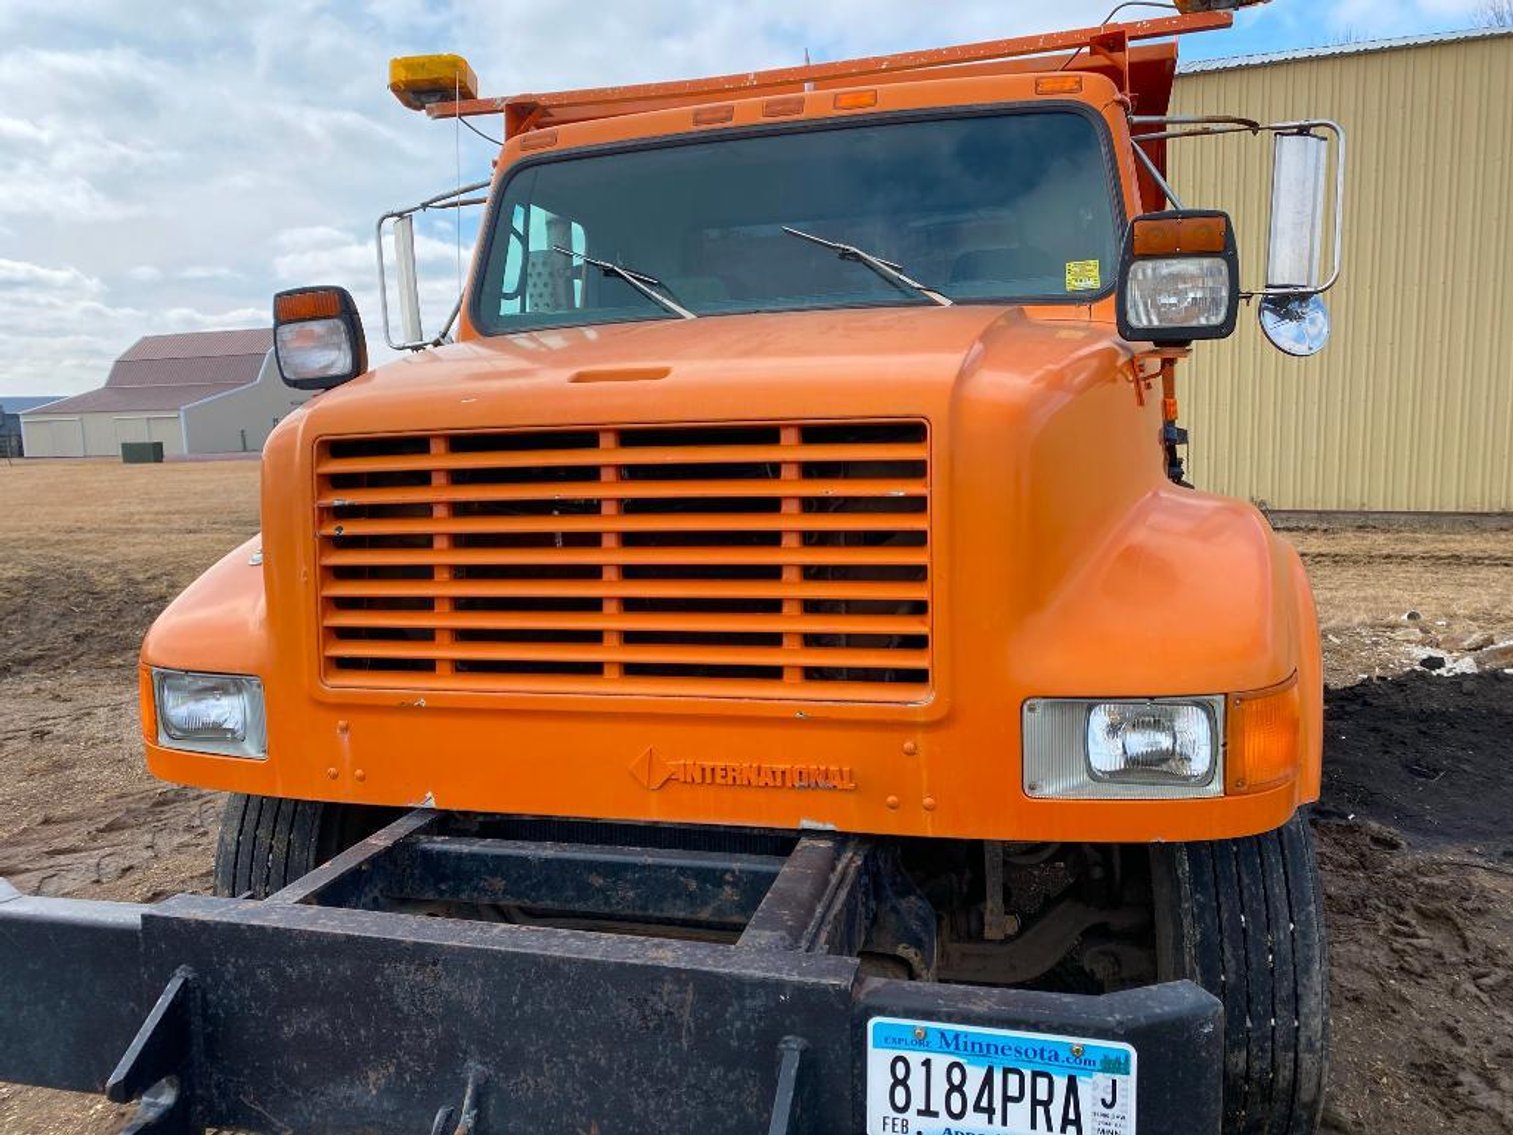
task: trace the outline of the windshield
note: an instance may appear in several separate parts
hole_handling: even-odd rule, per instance
[[[615,272],[602,272],[581,259],[587,256],[658,280],[664,293],[698,316],[814,308],[930,304],[928,296],[898,286],[866,265],[784,231],[785,227],[863,250],[954,302],[1035,300],[1084,301],[1102,294],[1113,280],[1117,231],[1112,184],[1099,130],[1090,118],[1075,112],[1050,110],[788,130],[756,136],[731,135],[612,153],[538,161],[515,172],[503,189],[476,310],[476,323],[484,333],[677,317]]]

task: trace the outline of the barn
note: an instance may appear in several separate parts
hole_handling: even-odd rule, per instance
[[[258,452],[273,426],[309,396],[283,386],[272,353],[272,331],[260,328],[143,337],[115,362],[104,386],[21,414],[25,453],[30,457],[73,457],[120,456],[123,442],[161,442],[165,456]]]

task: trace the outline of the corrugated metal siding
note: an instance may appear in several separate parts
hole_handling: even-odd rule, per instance
[[[1269,347],[1248,311],[1233,340],[1200,346],[1183,370],[1182,409],[1193,434],[1191,478],[1201,487],[1290,509],[1359,510],[1513,511],[1513,318],[1507,310],[1513,266],[1513,36],[1207,72],[1179,77],[1173,113],[1238,114],[1267,121],[1320,116],[1339,120],[1349,133],[1350,155],[1344,278],[1329,298],[1335,336],[1320,357],[1291,360]],[[1270,143],[1241,136],[1172,143],[1173,184],[1188,206],[1227,208],[1237,220],[1246,285],[1262,281],[1270,178]]]

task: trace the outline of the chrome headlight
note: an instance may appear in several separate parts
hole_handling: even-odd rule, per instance
[[[221,755],[263,759],[267,754],[265,709],[261,680],[250,676],[196,673],[153,668],[152,673],[158,744],[167,748]]]
[[[1222,776],[1225,698],[1217,696],[1181,699],[1115,700],[1038,699],[1027,702],[1024,709],[1024,787],[1027,795],[1040,798],[1123,799],[1221,796],[1225,786]]]

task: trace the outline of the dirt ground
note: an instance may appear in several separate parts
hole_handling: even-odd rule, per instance
[[[1368,1135],[1453,1131],[1467,1135],[1513,1135],[1513,675],[1481,669],[1486,647],[1513,640],[1513,531],[1311,530],[1288,533],[1308,562],[1319,601],[1329,685],[1325,792],[1316,814],[1331,933],[1334,1054],[1326,1125],[1333,1132]],[[255,462],[123,466],[112,463],[21,462],[0,466],[0,873],[24,891],[143,901],[207,887],[220,801],[207,794],[158,784],[142,770],[137,735],[135,651],[152,617],[194,576],[257,528]],[[93,1098],[0,1084],[0,1134],[101,1135],[117,1130],[126,1112]]]

